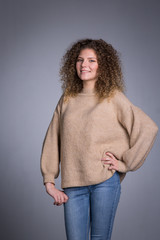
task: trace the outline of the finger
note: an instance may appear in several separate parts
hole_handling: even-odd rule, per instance
[[[106,152],[106,155],[108,155],[112,157],[113,156],[114,156],[112,153],[108,152]]]
[[[57,206],[63,205],[62,204],[62,203],[58,203]]]
[[[112,165],[111,164],[113,165],[114,164],[110,161],[105,161],[104,164]]]
[[[57,203],[60,204],[62,203],[62,199],[60,198],[58,198]]]
[[[113,166],[111,168],[111,166],[107,169],[111,170],[115,170]]]
[[[68,196],[66,195],[64,198],[65,203],[68,199]]]
[[[100,159],[104,161],[107,160],[112,160],[112,158],[107,157],[105,158]]]
[[[63,194],[61,197],[61,199],[59,201],[60,205],[61,204],[66,201],[66,198],[68,198],[67,195]]]
[[[59,206],[60,203],[56,202],[54,202],[54,205]]]
[[[106,152],[106,155],[112,158],[116,158],[115,157],[112,153]]]
[[[106,160],[106,156],[105,158],[100,159],[102,160]]]
[[[59,202],[55,200],[54,203],[54,205],[57,205],[58,203]]]
[[[109,152],[106,152],[106,155],[113,157],[112,158],[117,160],[117,157],[113,154]]]
[[[64,201],[60,202],[57,204],[58,206],[62,205]]]
[[[107,159],[100,159],[103,161],[113,161],[113,159],[109,158],[105,158]]]
[[[54,205],[56,205],[60,203],[61,203],[61,199],[58,197],[56,197],[55,200]]]
[[[113,161],[109,160],[104,160],[103,163],[106,164],[112,164],[113,165],[114,164]]]
[[[65,197],[64,202],[67,202],[68,200],[68,198],[66,198]]]
[[[118,170],[116,166],[111,166],[107,169],[112,170],[116,170],[117,171]]]
[[[117,165],[112,161],[109,162],[109,161],[104,164],[106,164],[110,165],[109,168],[109,170],[111,166],[112,167],[116,169],[117,169]]]

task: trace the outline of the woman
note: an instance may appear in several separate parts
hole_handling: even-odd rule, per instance
[[[100,239],[105,240],[111,239],[113,224],[121,192],[121,183],[128,171],[135,171],[142,165],[153,145],[158,131],[158,127],[154,121],[139,108],[132,103],[125,95],[125,86],[123,81],[119,57],[117,52],[112,46],[103,40],[83,39],[73,44],[67,51],[63,58],[62,65],[60,71],[63,93],[58,102],[44,140],[41,157],[41,170],[47,193],[55,199],[54,204],[58,206],[63,204],[64,208],[65,227],[68,240],[88,240],[90,235],[92,240]],[[61,163],[61,186],[63,191],[56,188],[54,179],[59,176],[60,168]]]

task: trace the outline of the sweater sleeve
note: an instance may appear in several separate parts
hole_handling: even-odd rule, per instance
[[[55,109],[50,123],[45,136],[43,143],[41,154],[41,164],[40,162],[41,171],[43,178],[43,183],[50,182],[54,184],[56,184],[55,183],[54,179],[58,177],[60,172],[60,165],[59,167],[60,161],[60,111],[61,107],[60,107],[62,96],[61,97],[58,102]]]
[[[119,162],[119,172],[125,173],[129,171],[134,171],[141,167],[150,151],[153,145],[156,138],[156,136],[158,132],[158,127],[154,121],[145,113],[138,107],[131,103],[129,99],[121,92],[120,94],[119,92],[119,98],[117,102],[117,114],[118,120],[120,123],[126,130],[128,134],[130,148],[126,151],[123,153],[122,157]]]

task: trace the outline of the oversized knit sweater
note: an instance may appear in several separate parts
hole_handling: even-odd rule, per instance
[[[97,97],[93,89],[84,89],[75,97],[71,97],[68,102],[64,102],[64,95],[62,94],[56,106],[44,140],[41,155],[41,171],[43,178],[43,183],[50,182],[54,183],[61,170],[61,188],[80,186],[85,186],[100,183],[110,178],[114,174],[115,170],[108,170],[109,165],[100,160],[105,156],[105,152],[110,151],[118,160],[118,171],[121,182],[128,171],[134,171],[141,167],[150,151],[154,142],[158,131],[158,127],[154,121],[145,113],[140,108],[136,106],[127,98],[125,94],[117,90],[115,91],[115,95],[111,98],[109,102],[105,99],[100,103],[98,103]]]

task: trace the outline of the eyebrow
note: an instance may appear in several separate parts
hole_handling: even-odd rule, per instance
[[[93,57],[89,57],[86,59],[98,59],[94,57]],[[83,58],[79,56],[78,58],[82,58],[83,60]]]

